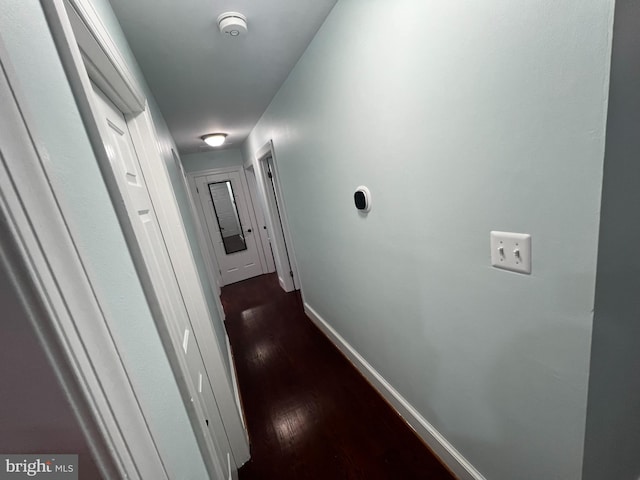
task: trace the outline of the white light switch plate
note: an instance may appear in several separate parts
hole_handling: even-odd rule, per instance
[[[491,262],[494,267],[520,273],[531,274],[531,235],[527,234],[495,231],[490,231]]]

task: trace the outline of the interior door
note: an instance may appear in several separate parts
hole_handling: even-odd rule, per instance
[[[255,216],[258,227],[259,239],[262,244],[262,249],[265,256],[265,273],[276,272],[275,260],[271,243],[270,233],[268,229],[264,211],[259,199],[257,188],[257,181],[253,165],[244,170],[247,181],[250,197],[254,207]]]
[[[223,284],[226,285],[247,279],[264,273],[260,262],[257,243],[258,239],[257,231],[249,211],[247,198],[239,172],[230,172],[197,177],[196,182],[198,197],[204,213],[208,238],[219,264]]]
[[[266,211],[269,218],[269,231],[274,247],[273,252],[280,285],[286,291],[292,291],[300,288],[298,276],[292,249],[285,228],[285,215],[279,198],[282,198],[278,187],[273,158],[271,154],[269,154],[259,160],[262,179],[264,190]]]
[[[153,283],[162,310],[168,322],[175,348],[185,360],[189,376],[187,382],[193,395],[197,392],[201,395],[206,424],[210,426],[213,441],[220,464],[227,465],[226,452],[230,451],[211,385],[207,380],[203,361],[185,304],[176,279],[157,219],[124,116],[117,108],[98,88],[94,86],[95,97],[100,117],[98,121],[105,147],[118,181],[118,185],[124,200]]]

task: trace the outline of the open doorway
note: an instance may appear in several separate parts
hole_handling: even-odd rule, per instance
[[[265,273],[271,273],[276,271],[275,261],[275,257],[273,252],[273,248],[265,214],[263,204],[258,193],[258,182],[255,170],[254,165],[245,166],[244,172],[247,180],[251,201],[259,228],[259,234],[265,256],[266,268]]]
[[[286,291],[300,290],[300,284],[293,246],[291,239],[286,212],[286,208],[283,201],[281,186],[278,174],[272,142],[268,142],[258,153],[257,161],[261,186],[264,194],[265,213],[279,281],[282,288]]]

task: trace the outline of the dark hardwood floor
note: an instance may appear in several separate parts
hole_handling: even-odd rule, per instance
[[[240,480],[273,479],[315,479],[322,480],[345,479],[450,479],[454,478],[400,417],[305,315],[299,293],[286,293],[279,287],[276,274],[269,274],[224,287],[222,291],[222,300],[226,314],[226,324],[236,364],[239,386],[249,431],[252,459],[240,469]]]

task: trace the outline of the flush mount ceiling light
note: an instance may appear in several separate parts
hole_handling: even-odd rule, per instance
[[[218,18],[218,25],[221,33],[226,36],[237,37],[247,32],[247,24],[245,15],[235,12],[224,12]]]
[[[227,134],[221,133],[214,133],[216,134],[211,134],[205,135],[201,137],[207,144],[213,147],[217,147],[222,145],[225,141]]]

